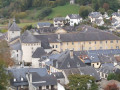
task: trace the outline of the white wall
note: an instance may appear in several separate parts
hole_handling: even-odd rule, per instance
[[[40,66],[39,67],[39,62],[40,58],[32,58],[32,67],[35,68],[39,68]]]
[[[20,50],[11,50],[11,57],[17,61],[20,62],[22,61],[22,51]]]
[[[20,31],[9,31],[8,29],[8,41],[9,41],[14,38],[20,36]]]
[[[32,61],[32,56],[35,50],[39,47],[41,47],[41,43],[34,43],[30,44],[26,43],[22,43],[22,49],[23,53],[22,60],[26,62],[24,63],[31,63]]]

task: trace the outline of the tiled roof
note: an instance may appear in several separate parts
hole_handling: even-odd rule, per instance
[[[79,14],[71,14],[67,16],[71,17],[69,18],[72,19],[80,19],[81,18]]]
[[[60,34],[60,40],[63,42],[70,42],[85,41],[96,41],[111,40],[120,40],[120,38],[117,36],[111,33],[99,30],[92,27],[86,27],[86,29],[81,31],[81,32],[68,33],[64,34]],[[58,40],[58,34],[49,34],[47,35],[37,35],[40,36],[46,36],[44,37],[48,38],[49,42],[54,43],[60,42]]]
[[[21,37],[21,42],[24,43],[40,43],[41,41],[32,35],[30,31],[26,30],[28,31],[25,31]]]
[[[17,25],[14,20],[13,23],[8,30],[11,31],[20,31],[21,30]]]
[[[41,48],[37,48],[35,52],[33,53],[32,57],[35,58],[40,58],[44,55],[46,55],[46,53],[42,47]]]
[[[47,22],[40,22],[36,24],[40,26],[40,27],[49,26],[50,28],[51,23]]]
[[[44,76],[48,74],[46,69],[44,68],[11,68],[13,69],[9,69],[8,72],[11,73],[11,74],[13,78],[12,80],[11,78],[11,85],[17,87],[15,86],[28,85],[28,80],[27,82],[26,74],[30,72],[36,72],[41,76],[43,77]],[[15,83],[13,80],[13,79],[16,79]],[[21,78],[23,78],[23,81],[21,81]]]

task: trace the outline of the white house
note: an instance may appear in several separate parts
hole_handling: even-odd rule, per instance
[[[120,25],[120,9],[118,9],[118,12],[113,13],[112,16],[112,25],[116,27],[116,26]]]
[[[63,27],[65,23],[65,18],[63,17],[56,17],[55,19],[54,17],[53,24],[54,22],[54,27]]]
[[[82,16],[81,18],[79,14],[69,14],[71,15],[67,15],[65,19],[68,24],[69,22],[70,26],[74,26],[76,24],[77,25],[82,22],[83,18],[82,20]]]
[[[70,4],[75,4],[75,0],[70,0]]]

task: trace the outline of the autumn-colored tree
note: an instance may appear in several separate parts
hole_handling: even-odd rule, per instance
[[[7,66],[11,66],[14,65],[14,62],[12,58],[11,59],[10,49],[7,42],[5,40],[1,40],[3,41],[0,41],[0,61],[1,61],[5,62]]]
[[[103,90],[119,90],[118,86],[114,83],[106,85],[105,89]]]
[[[103,7],[105,10],[105,11],[109,10],[109,4],[108,3],[104,3],[103,6]]]

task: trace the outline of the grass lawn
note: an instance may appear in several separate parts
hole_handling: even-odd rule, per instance
[[[79,10],[80,6],[76,5],[72,5],[68,4],[64,6],[59,6],[52,9],[53,11],[50,15],[45,18],[47,19],[51,19],[55,17],[58,17],[63,16],[64,17],[68,14],[78,14],[79,12]]]

